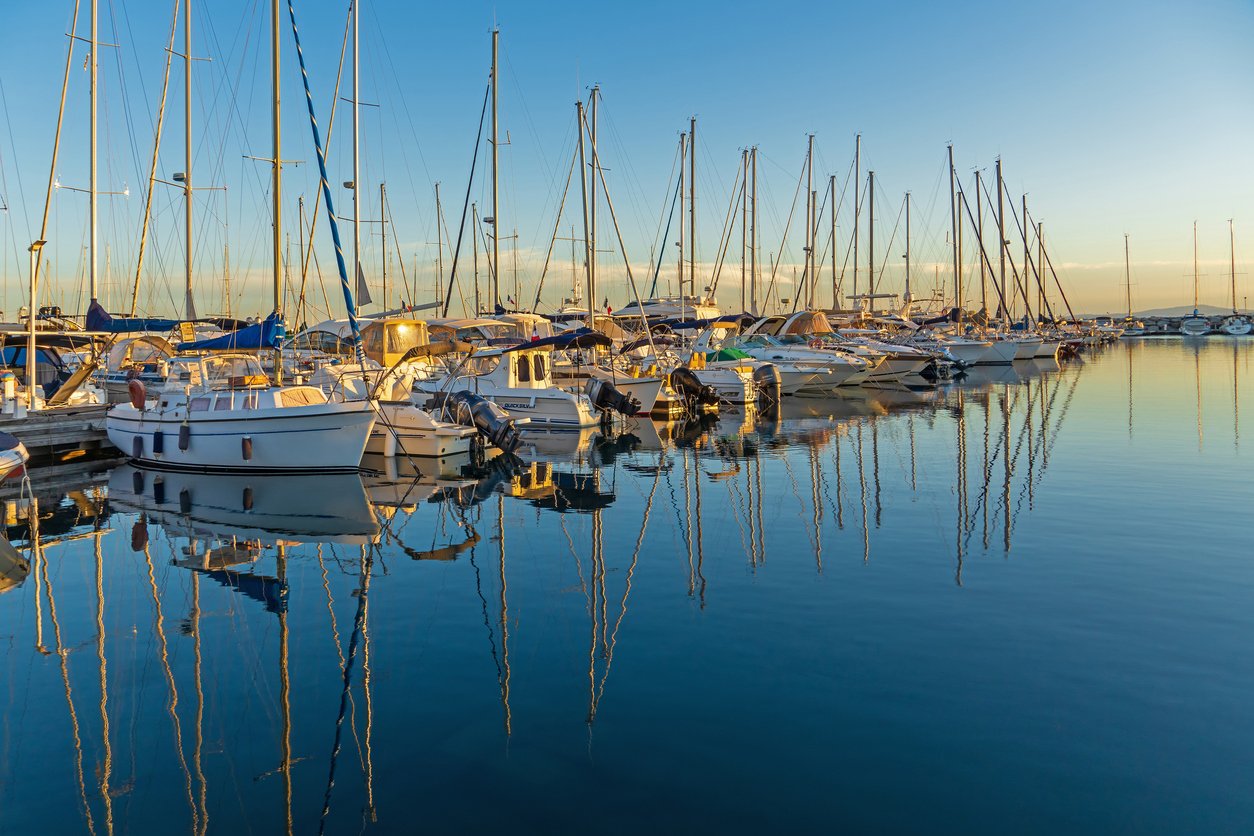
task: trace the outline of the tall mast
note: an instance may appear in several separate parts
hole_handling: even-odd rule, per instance
[[[1025,314],[1030,317],[1032,313],[1028,300],[1028,278],[1030,254],[1030,250],[1027,223],[1027,213],[1026,194],[1023,194],[1021,202],[1023,222],[1022,232],[1024,248],[1023,275]],[[1040,314],[1043,305],[1038,301],[1037,315]],[[1035,331],[1036,325],[1034,321],[1033,327]]]
[[[440,196],[440,183],[437,181],[434,185],[436,208],[437,244],[437,254],[438,288],[443,288],[443,241],[442,208]],[[415,288],[417,284],[417,271],[415,266]]]
[[[868,280],[869,294],[874,296],[875,290],[874,238],[874,172],[869,170],[868,175]],[[874,300],[870,300],[870,306],[874,307]]]
[[[196,313],[192,287],[193,277],[193,203],[192,166],[193,160],[191,78],[192,74],[191,39],[191,26],[192,0],[185,0],[184,17],[185,108],[185,160],[183,181],[185,201],[185,318],[189,320],[196,318]]]
[[[1197,234],[1197,221],[1193,221],[1193,263],[1194,285],[1194,306],[1196,314],[1199,304],[1199,294],[1198,257]]]
[[[906,192],[905,197],[905,231],[906,241],[905,264],[905,291],[904,300],[906,303],[906,313],[909,313],[909,304],[911,301],[911,253],[910,249],[911,235],[910,192]]]
[[[273,265],[273,306],[280,322],[282,321],[282,266],[281,237],[282,224],[281,205],[282,192],[281,123],[280,34],[280,0],[272,0],[271,8],[272,50],[272,147],[273,163],[272,167],[273,231],[272,247]],[[276,348],[274,358],[275,383],[282,384],[281,351]]]
[[[854,296],[858,294],[858,277],[859,267],[858,258],[860,223],[860,193],[861,189],[860,166],[860,145],[861,135],[857,133],[855,141],[855,159],[854,182],[855,186],[854,195],[854,226],[852,259],[853,263],[853,283],[852,287]]]
[[[810,133],[807,139],[807,170],[806,213],[807,223],[805,243],[806,256],[805,265],[805,277],[808,293],[808,307],[812,308],[815,300],[814,285],[814,269],[815,249],[814,245],[816,220],[814,216],[813,181],[813,156],[814,134]]]
[[[579,162],[581,175],[582,214],[584,229],[585,268],[588,284],[589,299],[587,324],[589,328],[594,327],[595,319],[595,289],[590,268],[590,252],[588,200],[588,182],[584,141],[584,118],[582,101],[576,101]]]
[[[387,226],[385,187],[385,183],[380,182],[380,220],[381,238],[382,272],[383,299],[382,306],[384,310],[389,310],[388,299],[387,268],[386,232]]]
[[[750,270],[750,294],[751,312],[756,314],[758,310],[757,301],[757,285],[759,261],[759,246],[757,216],[757,146],[752,146],[750,156],[751,178],[751,192],[750,196],[751,214],[750,242],[752,247]]]
[[[499,213],[499,166],[498,143],[498,57],[499,27],[492,30],[492,67],[491,72],[492,104],[492,228],[493,240],[491,266],[493,299],[492,303],[494,311],[499,301],[499,232],[501,228]]]
[[[1125,285],[1127,309],[1127,315],[1128,319],[1132,319],[1132,307],[1130,289],[1130,263],[1129,240],[1129,235],[1125,232]]]
[[[354,282],[364,284],[364,276],[361,264],[360,247],[360,224],[361,208],[360,204],[359,137],[359,106],[360,96],[359,81],[360,73],[359,56],[359,8],[361,0],[351,0],[352,12],[353,64],[352,118],[352,135],[353,157],[352,165],[353,217],[352,229],[353,239]],[[359,308],[360,305],[355,295],[354,306]]]
[[[977,230],[978,244],[977,248],[981,254],[979,261],[980,269],[981,309],[987,320],[987,300],[986,295],[987,283],[986,266],[984,252],[982,194],[981,176],[978,168],[975,173],[976,181],[975,187],[977,202]]]
[[[837,253],[837,226],[836,222],[838,209],[837,196],[835,189],[835,174],[829,176],[829,188],[831,211],[830,223],[831,227],[831,256],[833,309],[839,309],[836,265]]]
[[[747,186],[748,174],[748,152],[745,148],[742,152],[742,165],[741,176],[742,180],[741,201],[742,240],[741,245],[741,301],[740,308],[742,312],[747,310],[746,303],[746,276],[747,246],[747,216],[748,190]]]
[[[1004,228],[1003,182],[1001,161],[999,157],[996,162],[997,208],[997,218],[999,245],[999,282],[1001,293],[999,303],[1002,309],[1002,317],[1009,318],[1011,312],[1005,307],[1006,285],[1006,263],[1005,252],[1006,242]]]
[[[689,143],[689,194],[690,198],[689,217],[689,283],[691,295],[696,299],[696,236],[695,232],[696,220],[696,185],[695,170],[696,148],[696,121],[694,115],[690,120]]]
[[[955,175],[953,156],[953,146],[950,142],[948,149],[949,172],[951,207],[951,232],[953,240],[953,256],[955,307],[960,311],[962,307],[962,290],[960,257],[958,239],[958,229]]]
[[[1237,314],[1235,275],[1235,244],[1233,224],[1233,219],[1229,219],[1230,237],[1230,274],[1232,297],[1233,314]]]
[[[678,266],[678,292],[681,299],[681,314],[682,312],[682,297],[684,296],[685,232],[684,216],[685,208],[683,197],[686,191],[686,167],[688,148],[686,132],[680,134],[680,207],[679,240],[678,245],[679,249]]]
[[[97,282],[97,103],[98,69],[97,55],[98,43],[97,27],[98,23],[97,0],[92,0],[91,6],[90,39],[90,136],[89,191],[90,253],[89,271],[90,281],[90,300],[95,303],[98,295]],[[33,307],[29,313],[32,318],[37,314]]]
[[[588,243],[589,259],[588,270],[591,277],[591,283],[595,286],[596,278],[597,258],[596,223],[597,215],[596,210],[597,178],[594,171],[588,182],[589,193],[588,206],[589,217],[588,230]],[[598,147],[598,109],[599,85],[594,85],[590,93],[590,102],[589,111],[591,143],[594,150]],[[595,298],[589,298],[590,312],[595,305]]]
[[[479,233],[479,223],[476,203],[471,203],[472,233],[472,261],[474,280],[474,311],[472,316],[479,317],[482,308],[480,294],[478,259]]]

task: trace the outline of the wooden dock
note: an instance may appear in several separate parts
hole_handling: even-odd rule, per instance
[[[87,452],[112,448],[105,432],[105,420],[108,404],[53,408],[31,413],[20,419],[7,415],[0,415],[0,432],[12,434],[25,445],[33,460],[46,460],[63,461],[83,455]]]

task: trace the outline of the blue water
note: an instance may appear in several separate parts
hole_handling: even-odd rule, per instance
[[[71,491],[33,479],[41,522],[34,571],[0,598],[0,832],[658,832],[894,830],[933,832],[1249,832],[1254,826],[1254,659],[1254,562],[1249,539],[1249,483],[1254,413],[1254,340],[1130,341],[1064,364],[995,370],[930,391],[856,391],[839,400],[790,402],[780,415],[728,415],[711,427],[626,426],[619,435],[543,435],[512,470],[499,461],[462,473],[460,463],[351,478],[162,477],[128,468],[86,476]],[[28,557],[27,502],[10,499],[9,536]]]

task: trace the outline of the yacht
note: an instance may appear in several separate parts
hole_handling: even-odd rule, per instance
[[[130,382],[130,402],[113,406],[106,417],[106,432],[111,442],[135,461],[151,467],[203,471],[292,472],[309,471],[356,471],[376,418],[374,406],[369,400],[332,402],[322,390],[310,385],[274,386],[253,354],[228,354],[207,356],[175,357],[169,359],[169,375],[150,401],[145,384],[137,380]]]

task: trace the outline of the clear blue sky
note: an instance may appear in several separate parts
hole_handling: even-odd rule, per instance
[[[945,144],[952,140],[964,181],[1002,155],[1013,199],[1026,192],[1077,309],[1121,309],[1123,233],[1132,235],[1134,305],[1143,308],[1191,302],[1191,223],[1200,222],[1203,302],[1223,304],[1227,295],[1227,218],[1236,218],[1238,272],[1254,257],[1254,166],[1251,162],[1254,6],[1243,2],[1002,4],[634,3],[405,3],[363,0],[362,100],[380,106],[363,108],[363,218],[377,219],[377,186],[384,179],[407,272],[417,259],[421,302],[431,297],[436,254],[432,184],[441,180],[448,227],[455,235],[489,63],[489,33],[495,19],[502,29],[501,118],[511,144],[501,146],[503,234],[517,227],[519,275],[528,300],[545,255],[574,138],[573,103],[595,82],[603,89],[602,155],[633,266],[645,274],[671,175],[678,134],[695,113],[698,123],[699,259],[711,263],[742,147],[761,147],[762,259],[777,251],[810,131],[816,134],[816,181],[848,177],[855,133],[863,135],[863,171],[875,169],[877,260],[886,264],[883,283],[901,288],[901,231],[887,250],[906,189],[914,199],[914,259],[923,281],[948,261]],[[269,198],[266,165],[243,158],[269,153],[268,6],[264,3],[196,2],[193,11],[195,67],[195,181],[228,190],[197,194],[196,262],[201,312],[224,310],[223,248],[230,245],[233,313],[261,313],[269,296]],[[127,307],[173,2],[115,2],[100,9],[101,54],[100,189],[130,189],[130,197],[101,197],[100,245],[109,245],[109,278],[102,295],[111,307]],[[0,41],[0,171],[2,308],[11,319],[25,292],[26,246],[39,229],[72,1],[54,0],[10,9]],[[182,296],[182,212],[179,192],[159,185],[154,192],[153,232],[140,295],[140,310],[168,314]],[[285,156],[307,162],[287,170],[285,212],[298,264],[296,198],[312,204],[317,170],[284,6]],[[63,189],[55,193],[49,236],[54,299],[74,311],[83,307],[86,196]],[[326,126],[347,4],[296,0],[321,125]],[[66,186],[86,186],[87,76],[77,49],[57,177]],[[182,69],[175,61],[158,177],[182,170]],[[328,154],[338,212],[348,216],[351,151],[347,108],[340,110]],[[601,257],[609,298],[617,307],[627,299],[617,244]],[[556,304],[570,282],[570,244],[560,241],[545,300]],[[377,298],[382,290],[377,225],[363,232],[363,260]],[[719,291],[730,307],[739,302],[738,232]],[[329,293],[334,293],[334,265],[325,224],[320,219],[315,248]],[[795,227],[782,257],[786,279],[801,256]],[[850,190],[839,217],[840,261],[847,245]],[[486,178],[479,178],[471,194],[490,213]],[[600,241],[613,241],[607,210],[601,208]],[[1238,275],[1239,296],[1254,288],[1250,275]],[[511,250],[504,246],[502,274],[510,282]],[[568,206],[563,235],[579,219]],[[309,295],[324,307],[315,277]],[[87,33],[85,0],[78,32]]]

